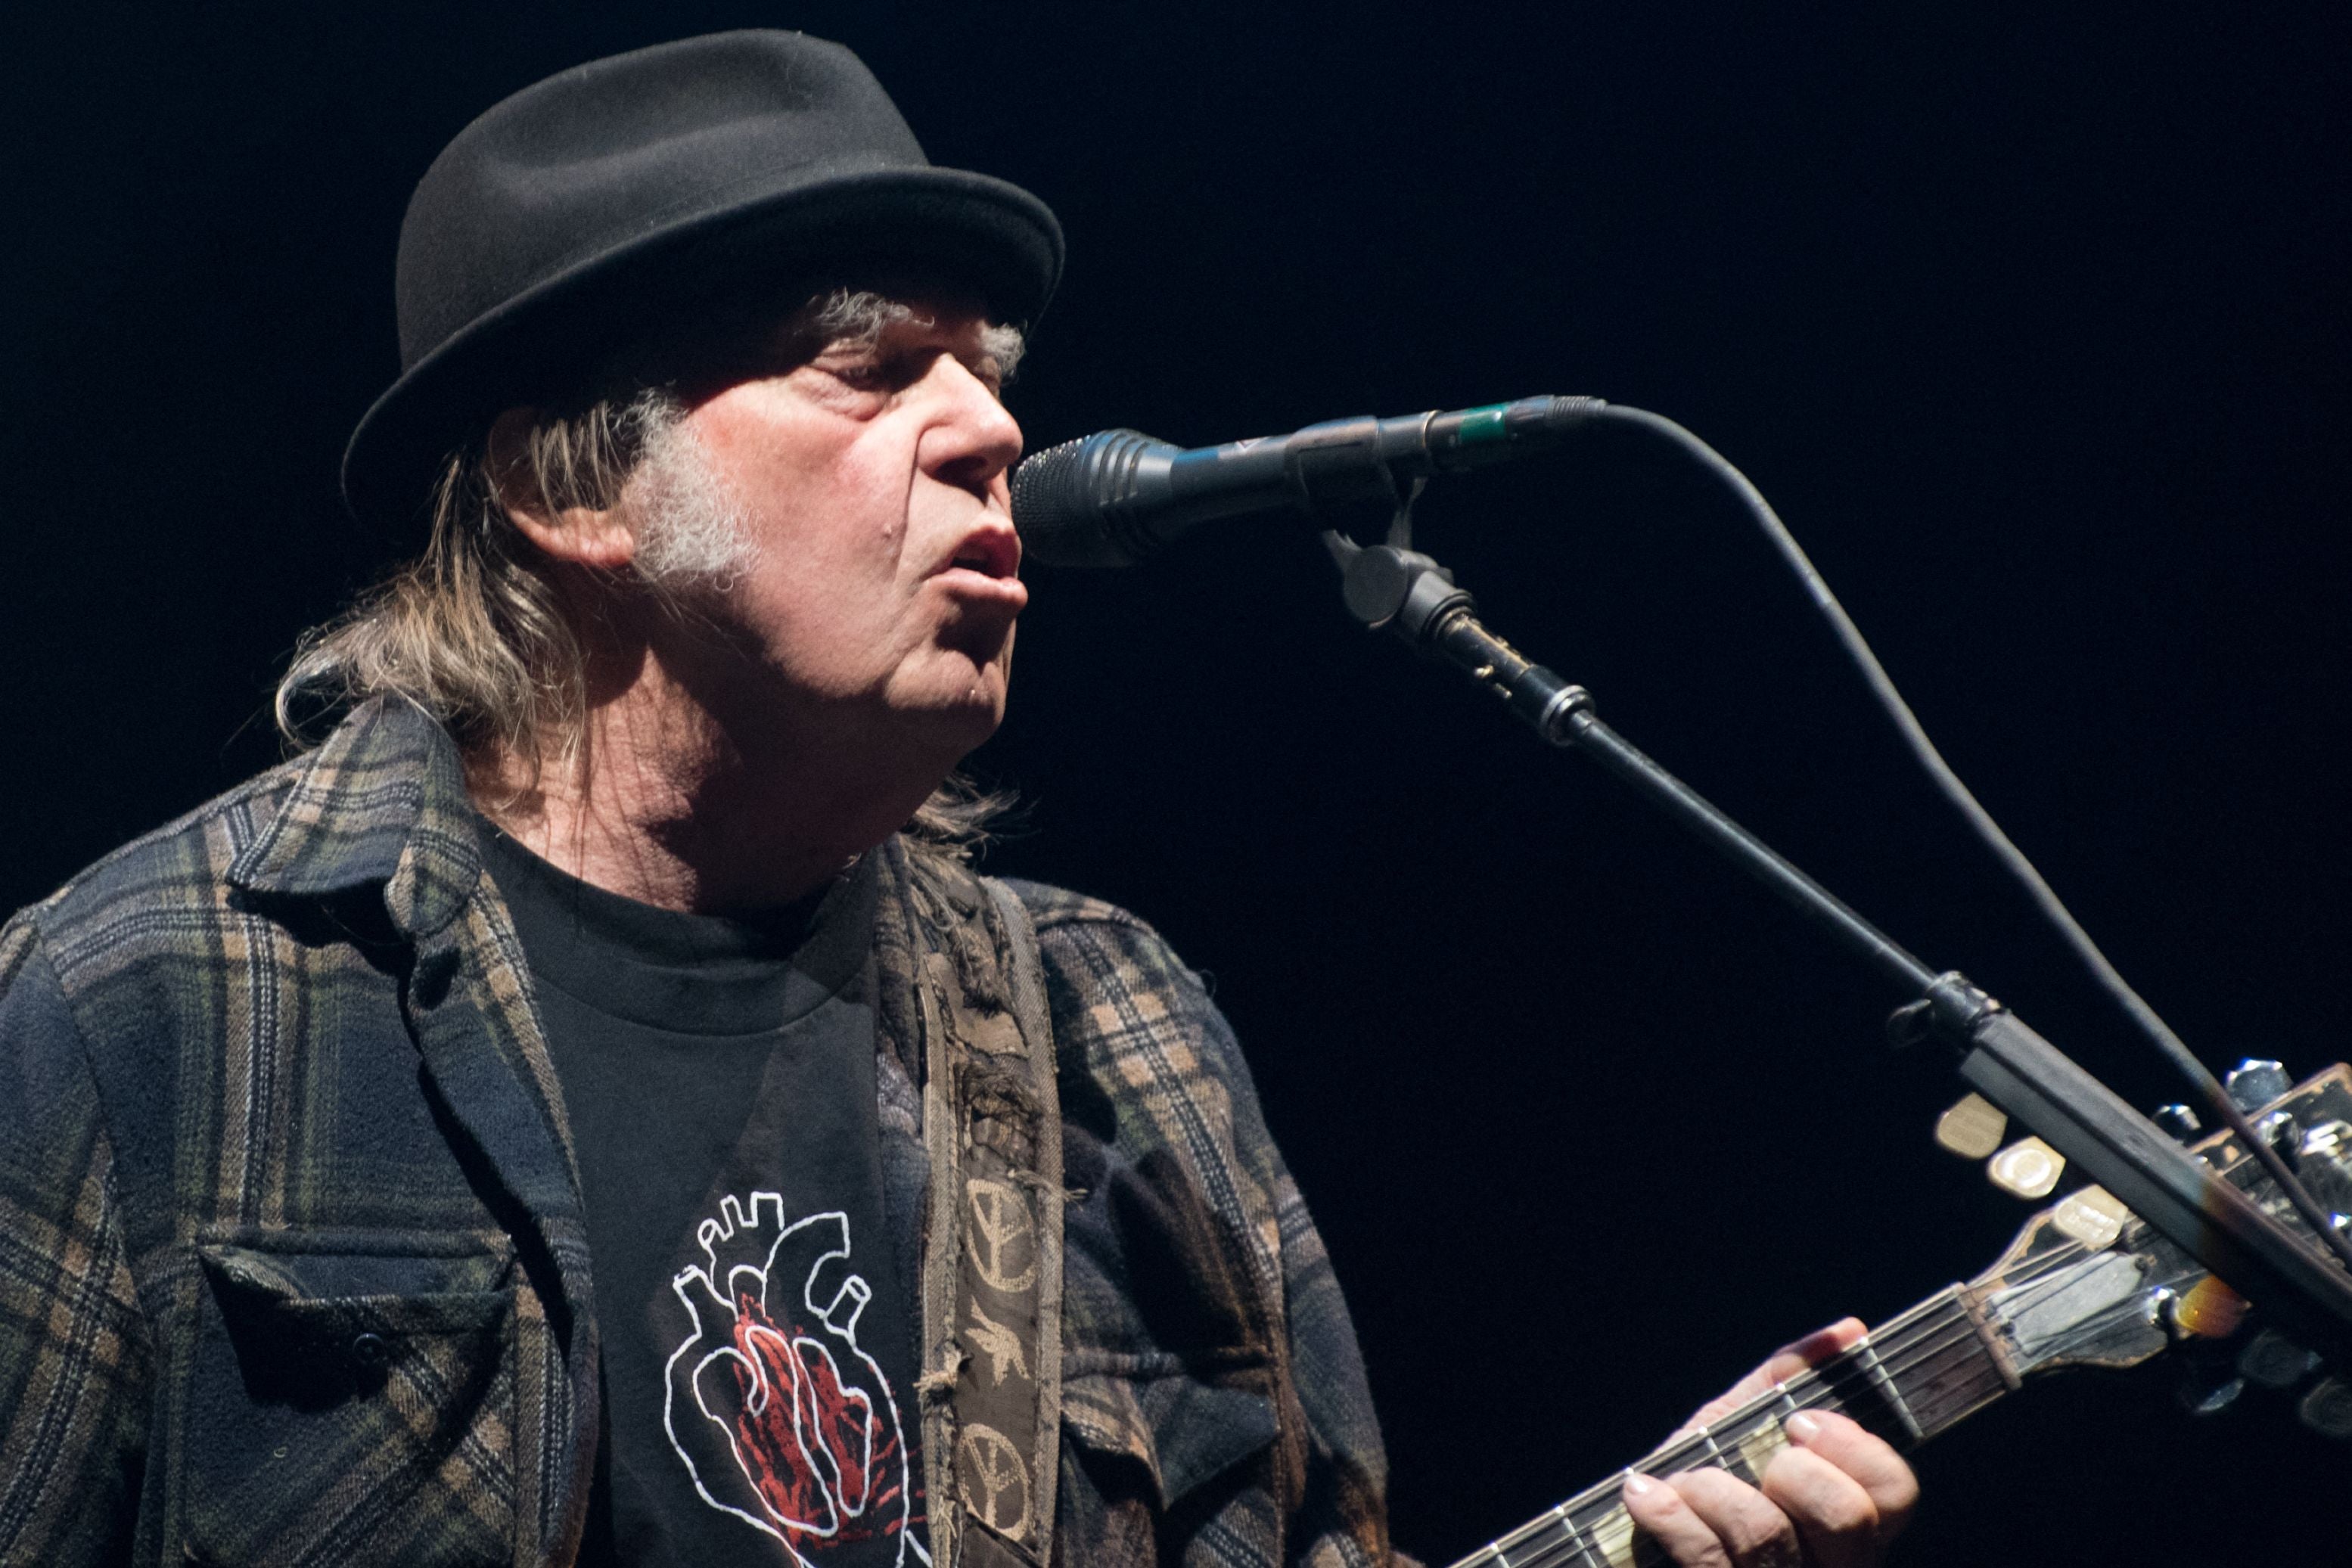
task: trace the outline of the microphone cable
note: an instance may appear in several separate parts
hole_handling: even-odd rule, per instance
[[[2221,1123],[2254,1155],[2304,1219],[2340,1261],[2352,1269],[2352,1244],[2274,1149],[2255,1129],[2222,1085],[2147,1001],[2123,977],[2022,851],[2018,848],[1946,761],[1860,631],[1782,519],[1739,469],[1685,426],[1660,414],[1624,405],[1602,402],[1586,416],[1645,430],[1674,444],[1721,480],[1738,498],[1801,585],[1920,767],[2057,931],[2073,953],[2167,1062],[2189,1082]]]

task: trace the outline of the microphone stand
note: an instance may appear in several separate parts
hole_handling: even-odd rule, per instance
[[[1410,512],[1419,482],[1394,512],[1386,545],[1364,548],[1334,528],[1323,536],[1341,570],[1343,597],[1351,614],[1368,627],[1390,630],[1423,653],[1466,674],[1557,747],[1578,749],[1690,830],[1913,998],[1891,1016],[1887,1031],[1898,1046],[1937,1039],[1958,1054],[1958,1073],[1974,1090],[2026,1125],[2147,1222],[2338,1367],[2352,1367],[2352,1280],[1958,971],[1931,968],[1598,718],[1591,694],[1520,653],[1477,620],[1473,601],[1433,559],[1410,549]]]

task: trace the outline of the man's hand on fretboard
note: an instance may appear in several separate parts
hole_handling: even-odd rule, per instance
[[[1753,1487],[1717,1466],[1698,1465],[1661,1477],[1631,1474],[1623,1488],[1624,1508],[1675,1563],[1692,1568],[1776,1568],[1799,1562],[1822,1568],[1871,1568],[1908,1519],[1919,1491],[1912,1469],[1890,1444],[1843,1413],[1809,1407],[1776,1423],[1780,1440],[1769,1455],[1743,1455],[1761,1483]],[[1676,1437],[1700,1431],[1864,1339],[1864,1325],[1849,1318],[1786,1346],[1695,1415]]]

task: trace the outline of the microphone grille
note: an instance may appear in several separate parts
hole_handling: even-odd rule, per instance
[[[1107,430],[1040,451],[1018,464],[1010,480],[1012,516],[1028,556],[1049,565],[1062,567],[1114,567],[1132,564],[1144,551],[1110,520],[1107,508],[1131,489],[1133,464],[1143,452],[1164,445],[1133,430]]]

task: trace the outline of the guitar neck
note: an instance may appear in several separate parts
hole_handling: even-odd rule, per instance
[[[1954,1285],[1887,1323],[1840,1355],[1808,1370],[1714,1423],[1679,1437],[1633,1467],[1641,1474],[1661,1476],[1697,1467],[1717,1467],[1753,1485],[1786,1440],[1783,1419],[1809,1408],[1841,1412],[1903,1449],[1927,1440],[2016,1387],[2016,1376],[1996,1349],[1963,1286]],[[1665,1561],[1647,1536],[1637,1536],[1620,1500],[1622,1471],[1456,1563],[1452,1568],[1626,1568]]]

